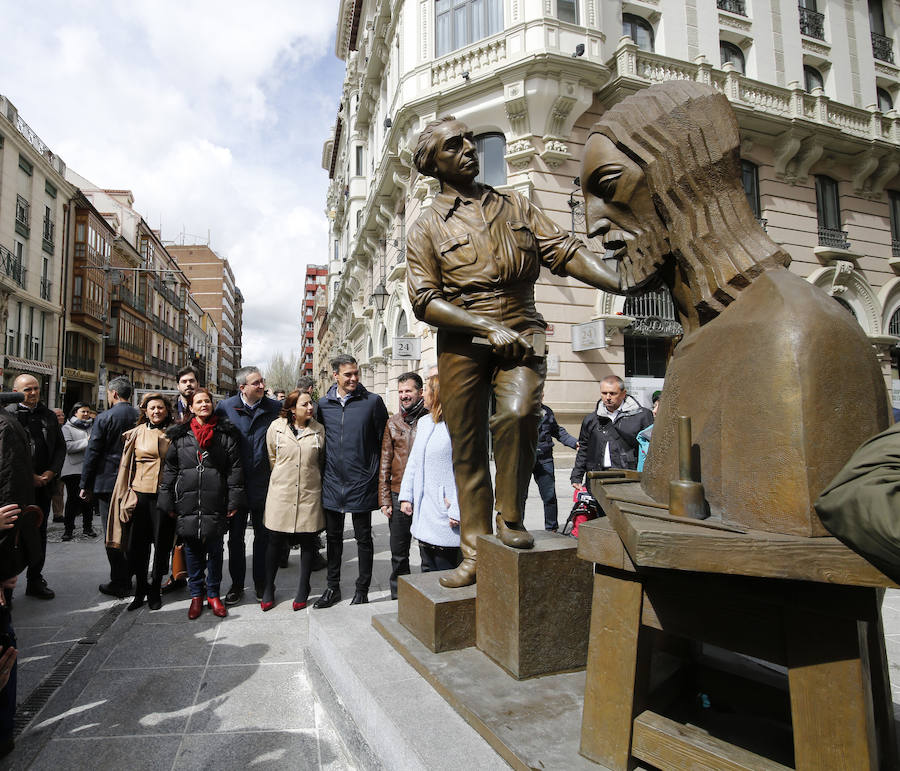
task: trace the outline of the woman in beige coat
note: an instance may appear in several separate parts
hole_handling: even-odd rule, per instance
[[[294,612],[307,606],[313,562],[317,553],[317,534],[326,528],[322,503],[321,471],[324,460],[324,427],[312,418],[313,408],[312,399],[308,394],[295,390],[285,398],[280,417],[269,426],[266,437],[269,458],[272,469],[265,506],[264,523],[269,533],[266,555],[266,582],[260,609],[267,611],[274,607],[275,580],[281,556],[286,550],[286,541],[300,544],[300,575],[298,588],[293,603]]]

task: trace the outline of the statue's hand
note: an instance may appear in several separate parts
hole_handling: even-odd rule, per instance
[[[533,353],[533,349],[530,343],[518,333],[502,325],[496,325],[487,333],[487,338],[496,353],[503,358],[514,360],[522,360]]]

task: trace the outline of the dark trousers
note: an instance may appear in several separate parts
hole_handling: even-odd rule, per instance
[[[400,509],[398,493],[392,492],[392,515],[389,521],[389,540],[391,555],[392,570],[389,581],[392,600],[397,597],[398,577],[402,575],[410,575],[409,555],[412,537],[411,532],[412,516],[404,514]]]
[[[254,585],[263,585],[266,577],[265,566],[268,532],[263,523],[264,508],[242,508],[229,520],[228,543],[229,573],[231,578],[232,588],[243,589],[246,577],[246,552],[245,539],[248,516],[251,521],[254,533],[252,551],[252,573]]]
[[[555,486],[555,470],[552,456],[544,459],[538,458],[535,463],[533,470],[533,476],[538,488],[544,507],[545,530],[558,530],[558,504]]]
[[[441,395],[444,415],[452,441],[453,467],[460,507],[461,549],[466,558],[475,558],[477,536],[490,534],[493,529],[492,514],[495,509],[508,523],[523,522],[524,505],[535,457],[541,412],[541,401],[546,368],[544,358],[532,358],[514,364],[495,355],[489,346],[473,345],[469,336],[452,334],[440,329],[438,336],[438,369],[441,382],[454,384]],[[489,421],[496,467],[496,499],[492,491],[486,425]],[[492,394],[496,403],[495,413],[489,417]]]
[[[64,530],[70,533],[74,530],[76,518],[80,515],[82,519],[82,528],[85,533],[92,529],[92,520],[95,503],[82,500],[79,496],[80,488],[80,477],[76,475],[67,475],[63,480],[66,491],[66,500],[64,510]]]
[[[157,508],[157,494],[137,493],[138,502],[128,527],[127,561],[131,573],[136,579],[136,591],[140,593],[146,592],[151,546],[153,547],[153,561],[152,576],[154,583],[160,582],[168,570],[169,557],[174,538],[175,520]]]
[[[275,580],[285,549],[290,549],[290,544],[294,539],[300,543],[300,573],[297,591],[294,598],[295,602],[306,602],[310,592],[310,583],[313,561],[317,553],[318,543],[316,533],[298,533],[292,534],[275,531],[269,531],[266,555],[266,584],[263,596],[263,602],[274,602]]]
[[[39,531],[41,548],[39,557],[28,566],[26,576],[28,585],[42,582],[42,571],[45,563],[48,521],[51,516],[52,489],[49,485],[35,489],[35,503],[43,512],[42,520]]]
[[[110,583],[120,587],[130,587],[131,582],[130,573],[126,557],[123,551],[119,549],[107,548],[106,552],[110,568]],[[111,493],[96,493],[99,504],[99,517],[105,538],[108,522]]]
[[[459,547],[444,547],[432,545],[419,541],[419,547],[421,562],[421,572],[425,572],[451,570],[456,568],[462,560],[462,553]]]
[[[0,692],[0,747],[13,738],[15,713],[16,709],[17,671],[17,661],[14,661],[8,681]],[[12,647],[17,647],[15,635],[12,625],[11,614],[7,608],[3,607],[0,611],[0,632],[9,636]],[[11,591],[0,589],[0,591],[5,591],[7,602],[11,600]]]
[[[357,591],[368,592],[371,581],[374,556],[374,547],[371,524],[371,512],[353,512],[351,515],[355,539],[357,544],[359,571],[356,587]],[[327,559],[327,584],[329,588],[339,589],[340,583],[345,513],[331,510],[325,508]]]
[[[219,597],[222,575],[224,546],[222,536],[216,536],[205,541],[195,538],[183,538],[188,574],[188,584],[191,597],[202,597],[205,583],[207,597]]]

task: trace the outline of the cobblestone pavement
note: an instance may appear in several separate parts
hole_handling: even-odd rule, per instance
[[[102,596],[96,588],[109,574],[101,540],[81,537],[61,543],[62,524],[51,524],[45,575],[57,599],[43,601],[24,596],[24,586],[17,588],[13,614],[20,650],[19,679],[20,731],[14,752],[0,763],[1,768],[29,769],[108,768],[148,769],[353,768],[356,755],[347,750],[346,737],[305,656],[308,614],[327,611],[292,612],[290,602],[297,579],[297,554],[292,554],[289,568],[279,572],[276,608],[264,615],[250,596],[220,621],[208,610],[195,622],[187,621],[187,591],[165,596],[162,610],[126,612],[125,603]],[[884,620],[896,712],[900,716],[900,591],[888,591],[884,603]],[[390,610],[388,583],[390,560],[386,520],[377,512],[373,514],[376,551],[371,600]],[[346,530],[342,581],[343,605],[350,600],[356,575],[356,551],[350,528]],[[567,467],[556,469],[561,524],[572,506]],[[531,530],[543,527],[543,510],[533,482],[527,503],[526,524]],[[325,586],[324,570],[313,574],[313,599]],[[418,569],[418,555],[414,544],[411,562]],[[229,586],[226,563],[223,587]]]

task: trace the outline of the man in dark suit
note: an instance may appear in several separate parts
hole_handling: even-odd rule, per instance
[[[101,526],[106,530],[111,494],[115,483],[124,446],[122,435],[125,431],[135,426],[139,413],[130,403],[132,384],[128,378],[122,376],[111,379],[107,386],[107,401],[111,406],[96,418],[85,453],[80,484],[82,498],[88,500],[95,495],[99,501]],[[110,566],[110,582],[99,585],[99,591],[110,596],[125,597],[132,593],[130,573],[125,557],[120,550],[107,548],[107,555]]]

